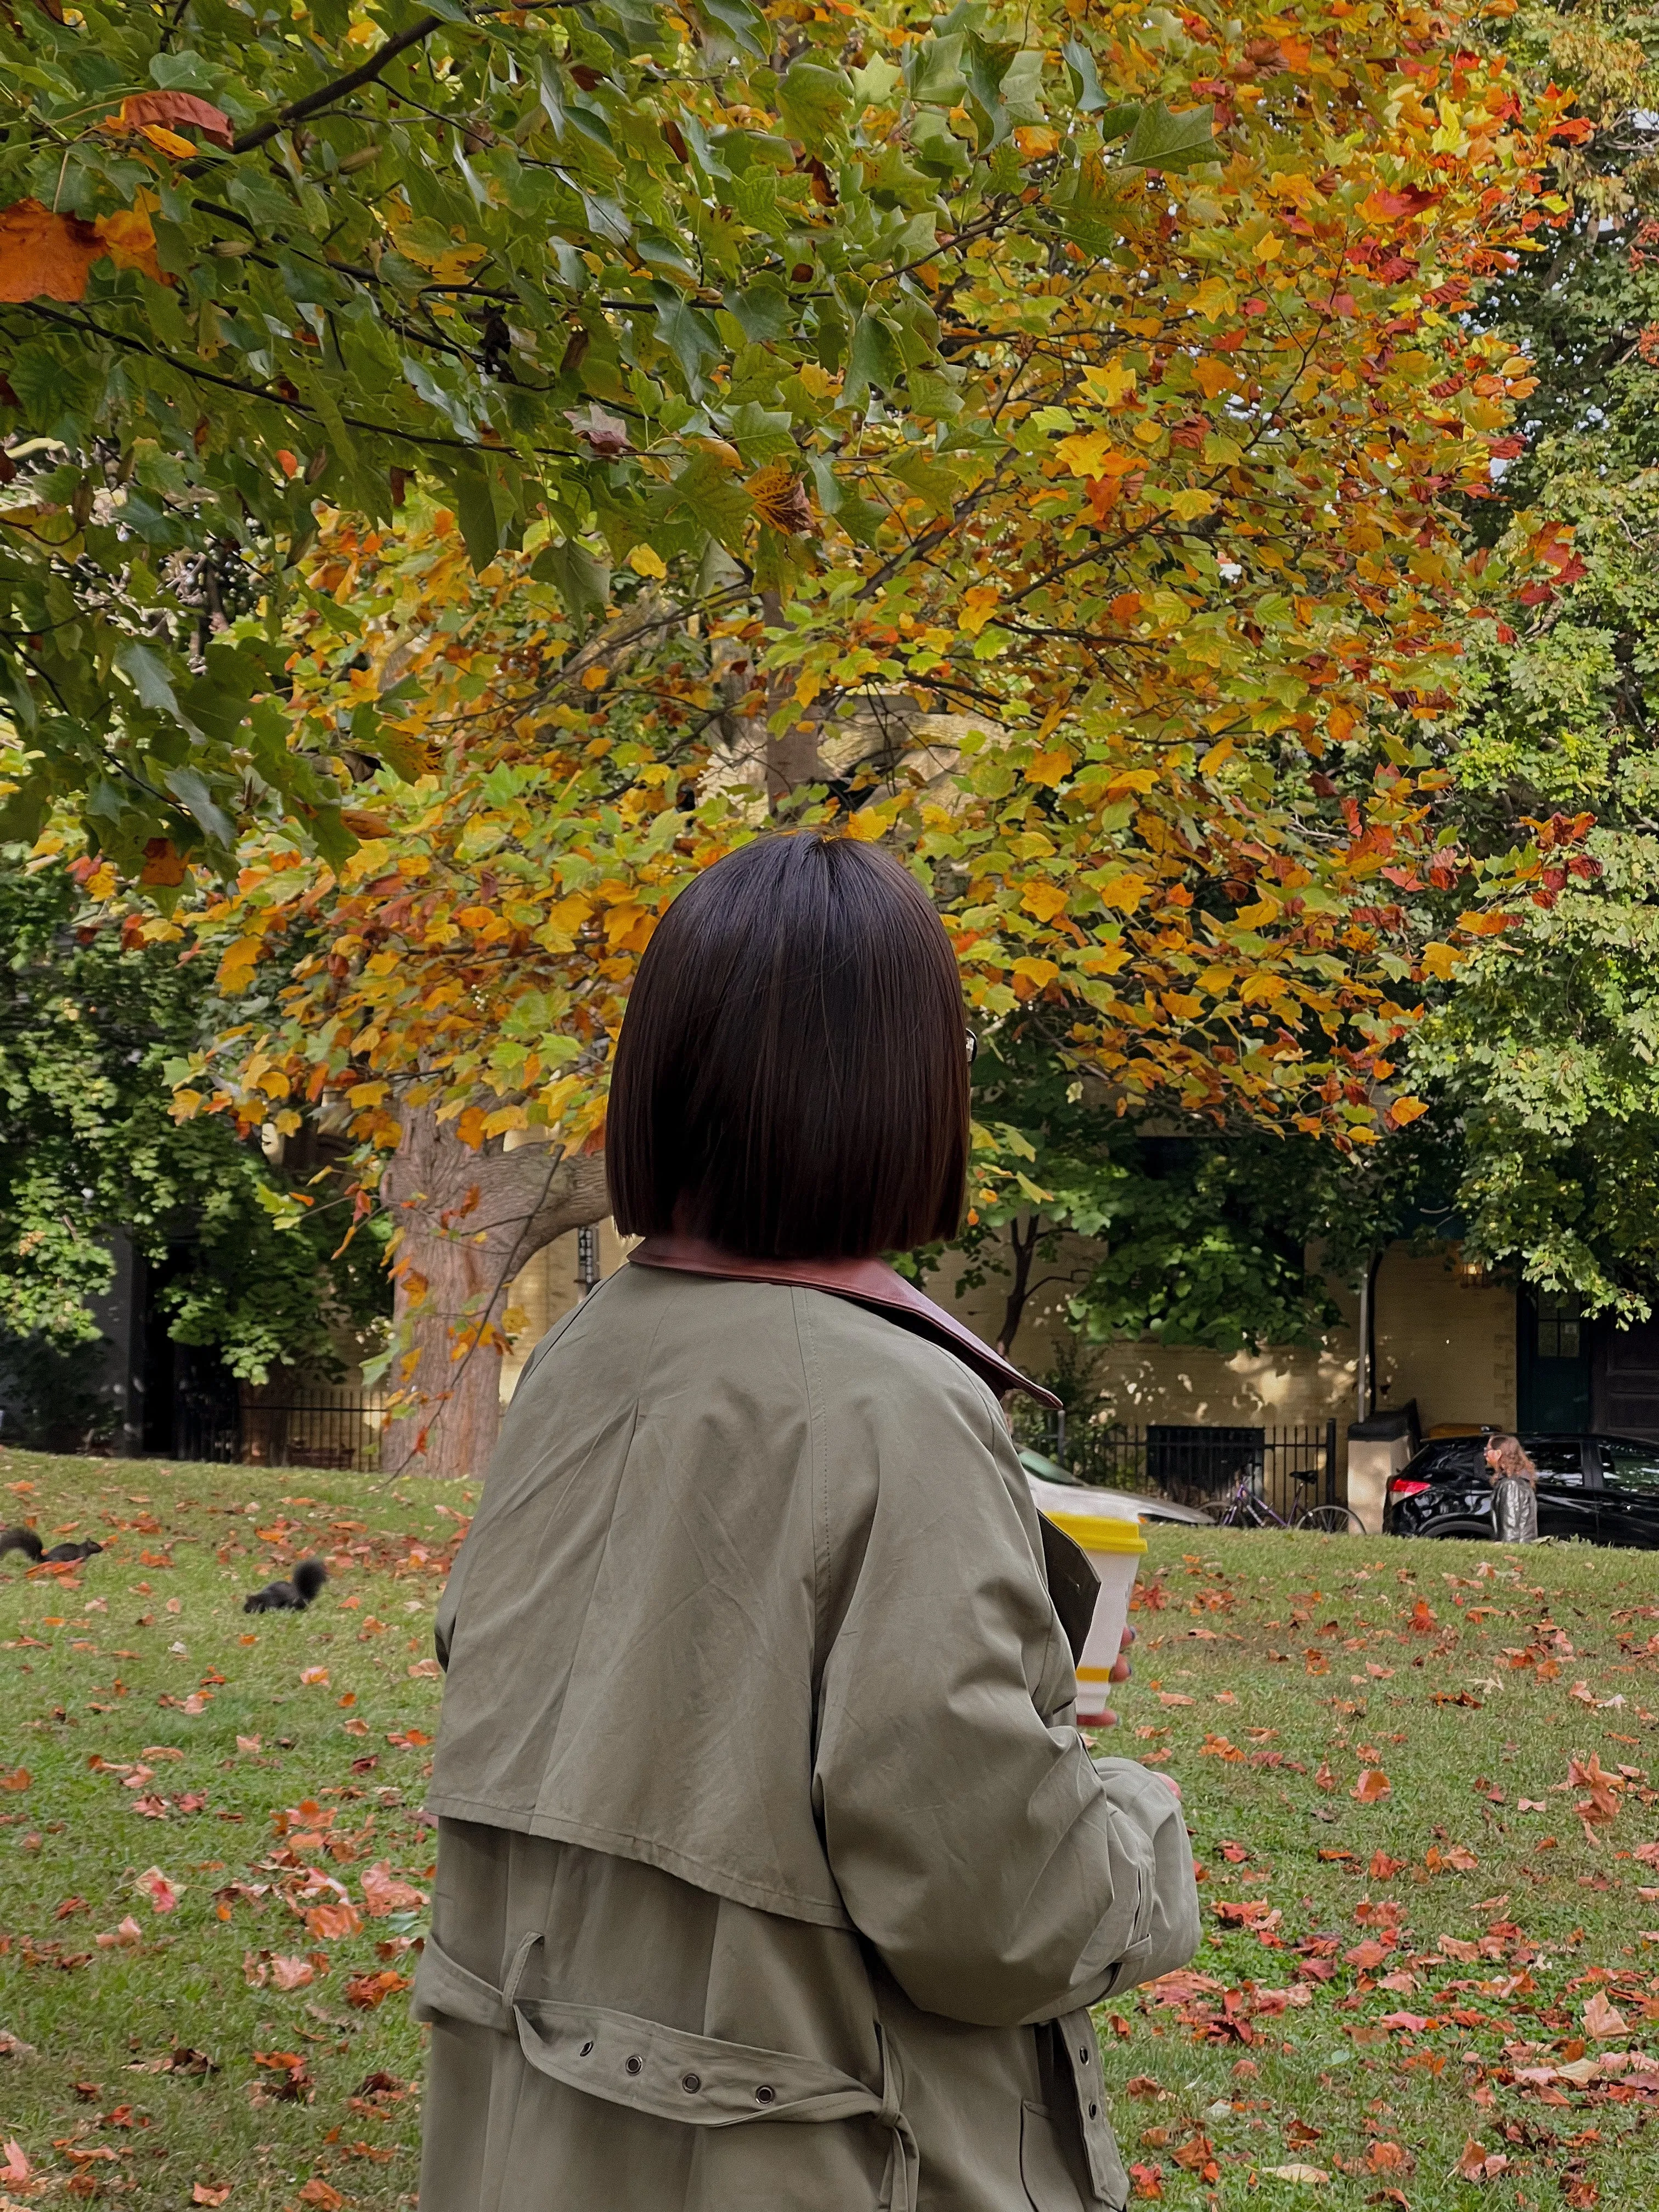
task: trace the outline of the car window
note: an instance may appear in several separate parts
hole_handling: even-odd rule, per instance
[[[1605,1480],[1620,1487],[1659,1492],[1659,1445],[1624,1439],[1604,1439],[1601,1446]]]
[[[1483,1472],[1483,1438],[1474,1437],[1431,1441],[1412,1458],[1405,1473],[1414,1479],[1435,1481],[1461,1480],[1479,1478]]]
[[[1582,1439],[1577,1436],[1558,1437],[1523,1437],[1521,1441],[1541,1477],[1555,1486],[1581,1487],[1583,1481]]]

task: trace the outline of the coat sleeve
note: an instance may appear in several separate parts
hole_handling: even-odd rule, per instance
[[[1068,1710],[1071,1658],[1044,1582],[1029,1492],[989,1396],[964,1383],[878,1434],[875,1502],[823,1669],[814,1791],[830,1862],[850,1916],[915,2003],[935,2014],[982,2026],[1010,2026],[1058,2016],[1186,1961],[1198,1944],[1197,1897],[1181,1804],[1169,1786],[1130,1760],[1093,1761],[1070,1718],[1043,1718]]]

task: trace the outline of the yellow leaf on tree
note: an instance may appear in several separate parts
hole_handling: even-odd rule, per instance
[[[1428,973],[1441,981],[1448,980],[1464,956],[1459,949],[1443,943],[1432,942],[1424,946],[1421,957],[1423,966]]]
[[[1037,957],[1022,957],[1012,963],[1012,972],[1018,976],[1022,976],[1040,989],[1045,988],[1057,978],[1060,971],[1054,962]]]
[[[604,688],[609,680],[610,673],[609,668],[602,665],[596,665],[586,670],[581,678],[582,688],[590,692],[594,692]]]
[[[964,634],[978,636],[990,620],[1000,597],[999,586],[980,584],[972,586],[965,592],[958,618],[958,627]]]
[[[256,938],[243,938],[234,942],[222,955],[218,966],[216,980],[219,988],[228,995],[239,994],[249,987],[260,958],[263,940]]]
[[[1127,949],[1119,945],[1106,945],[1091,948],[1080,956],[1076,965],[1085,974],[1091,975],[1109,975],[1118,972],[1127,964],[1132,956]]]
[[[667,574],[666,566],[659,555],[648,544],[640,544],[632,548],[626,556],[628,564],[636,574],[653,579],[664,579]]]
[[[1056,884],[1039,881],[1027,885],[1022,895],[1021,906],[1042,921],[1048,922],[1065,911],[1068,895]]]
[[[1061,750],[1037,752],[1027,763],[1024,772],[1026,781],[1048,787],[1057,787],[1071,772],[1073,763],[1069,753]]]
[[[874,807],[865,807],[858,810],[849,817],[845,825],[845,834],[858,842],[875,842],[886,832],[887,822],[881,811]]]
[[[167,282],[156,258],[155,234],[148,214],[137,206],[99,218],[95,226],[108,248],[116,269],[136,269],[159,284]]]
[[[1416,1120],[1429,1110],[1427,1103],[1420,1098],[1408,1095],[1395,1100],[1389,1110],[1389,1119],[1395,1127],[1403,1127]]]
[[[1029,160],[1042,158],[1054,152],[1060,143],[1059,133],[1046,125],[1029,125],[1017,128],[1013,134],[1016,144],[1022,155]]]
[[[1133,367],[1120,362],[1103,368],[1087,367],[1084,371],[1084,380],[1091,396],[1112,409],[1120,406],[1136,386],[1138,371]]]
[[[1235,373],[1226,362],[1210,358],[1203,358],[1195,362],[1193,368],[1194,380],[1206,398],[1213,398],[1233,387],[1236,382]]]
[[[1269,924],[1276,919],[1281,910],[1280,902],[1270,895],[1265,895],[1259,902],[1237,909],[1236,920],[1246,927],[1255,928]]]
[[[1128,914],[1136,910],[1146,897],[1150,886],[1145,878],[1132,872],[1126,872],[1109,879],[1098,894],[1103,904]]]
[[[143,126],[142,136],[174,160],[193,159],[198,150],[191,141],[161,125],[149,124]]]
[[[1073,477],[1087,479],[1106,473],[1104,465],[1108,458],[1115,455],[1115,441],[1109,433],[1101,431],[1085,434],[1074,434],[1061,440],[1055,449],[1057,458]],[[1135,465],[1132,458],[1120,455],[1131,467]]]
[[[1209,492],[1197,488],[1188,488],[1177,492],[1169,499],[1170,510],[1182,520],[1193,520],[1212,512],[1218,503],[1215,495]]]

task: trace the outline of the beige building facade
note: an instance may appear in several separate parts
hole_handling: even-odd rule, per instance
[[[1455,1246],[1419,1255],[1400,1243],[1383,1255],[1376,1280],[1374,1411],[1382,1413],[1415,1401],[1419,1429],[1513,1425],[1516,1422],[1517,1329],[1516,1295],[1461,1265]],[[1321,1343],[1228,1354],[1198,1346],[1122,1341],[1093,1347],[1087,1356],[1101,1419],[1112,1423],[1305,1427],[1335,1420],[1341,1454],[1347,1425],[1358,1416],[1358,1299],[1353,1291],[1332,1286],[1345,1318]],[[538,1255],[513,1284],[514,1351],[502,1369],[502,1398],[508,1399],[530,1351],[555,1320],[584,1293],[584,1271],[598,1280],[623,1261],[628,1246],[608,1220],[598,1228],[585,1254],[579,1233],[562,1237]],[[1089,1255],[1079,1240],[1050,1270],[1041,1270],[1011,1351],[1016,1363],[1037,1377],[1051,1372],[1066,1351],[1068,1295]],[[926,1286],[990,1342],[995,1340],[1002,1316],[1004,1288],[994,1279],[957,1297],[948,1267]]]

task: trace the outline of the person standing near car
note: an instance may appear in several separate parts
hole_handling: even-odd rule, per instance
[[[644,954],[619,1037],[605,1146],[616,1223],[645,1242],[540,1344],[524,1373],[435,1625],[447,1682],[428,1805],[440,1821],[433,1922],[416,1984],[415,2015],[433,2024],[419,2194],[422,2212],[1121,2212],[1128,2197],[1089,2008],[1188,1961],[1201,1931],[1179,1795],[1133,1760],[1093,1758],[1076,1724],[1073,1657],[1046,1577],[1042,1527],[997,1393],[1030,1385],[878,1257],[954,1235],[963,1202],[969,1139],[969,1042],[954,951],[934,908],[901,863],[863,843],[804,832],[762,837],[697,877],[665,911]]]
[[[1537,1468],[1515,1435],[1494,1432],[1486,1441],[1485,1458],[1492,1480],[1494,1520],[1498,1540],[1507,1543],[1528,1543],[1538,1540]]]

